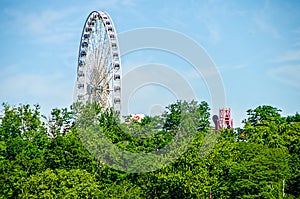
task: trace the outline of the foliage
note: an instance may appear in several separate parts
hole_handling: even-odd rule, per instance
[[[30,176],[24,183],[21,189],[21,193],[19,194],[19,198],[85,198],[94,198],[100,195],[100,186],[96,182],[96,180],[94,176],[86,171],[81,169],[73,169],[69,170],[59,169],[55,170],[47,169],[44,171]]]
[[[278,123],[283,120],[282,119],[280,115],[281,110],[271,106],[266,105],[262,106],[259,106],[253,110],[251,109],[247,110],[248,118],[249,119],[244,120],[244,124],[245,123],[252,126],[262,125],[267,122],[273,122]]]
[[[209,105],[205,103],[179,101],[168,106],[162,115],[153,117],[147,116],[140,122],[131,121],[121,122],[118,116],[111,110],[103,110],[96,104],[75,104],[69,109],[53,109],[49,118],[42,116],[38,105],[31,107],[27,105],[11,106],[3,104],[0,126],[0,190],[0,198],[209,198],[210,193],[215,198],[283,198],[283,182],[284,184],[284,198],[300,198],[300,126],[299,113],[286,117],[281,117],[279,109],[269,106],[260,106],[252,110],[247,110],[248,116],[244,121],[245,125],[243,129],[227,129],[213,132],[209,127]],[[175,158],[166,165],[163,161],[165,157],[161,156],[157,159],[150,159],[142,161],[151,161],[164,167],[160,169],[144,173],[131,173],[118,170],[111,167],[105,162],[97,158],[118,152],[104,147],[108,142],[125,151],[135,154],[160,153],[166,146],[171,146],[169,151]],[[133,166],[142,169],[147,164],[138,159]],[[126,158],[120,159],[106,159],[118,163],[126,164]],[[182,144],[187,146],[183,151]]]

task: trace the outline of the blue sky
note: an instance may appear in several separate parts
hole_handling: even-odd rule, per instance
[[[265,1],[261,0],[249,1],[233,1],[211,0],[203,1],[191,0],[181,1],[133,0],[89,1],[77,0],[67,1],[61,0],[27,1],[2,0],[0,9],[1,37],[1,47],[0,101],[15,105],[21,103],[40,104],[45,115],[49,114],[51,109],[55,107],[68,107],[72,102],[76,73],[78,50],[82,28],[89,13],[94,10],[103,10],[108,12],[112,18],[119,34],[133,29],[147,27],[159,27],[177,31],[193,39],[203,47],[214,62],[222,78],[225,89],[227,106],[231,107],[237,126],[246,116],[246,110],[261,105],[271,105],[283,110],[283,115],[294,114],[300,110],[300,1]],[[190,74],[185,65],[175,58],[170,63],[171,55],[149,50],[142,53],[134,53],[123,58],[123,70],[124,74],[140,64],[159,63],[174,65],[174,69],[183,75],[192,86],[199,101],[203,100],[210,101],[204,81]],[[157,89],[151,87],[138,90],[133,98],[133,112],[144,112],[145,100],[149,100],[148,104],[163,104],[167,101],[159,101],[159,95],[161,88]],[[153,102],[144,94],[152,92],[151,96],[157,96]],[[172,96],[168,93],[165,98],[172,101]],[[143,103],[137,104],[139,99],[143,99]]]

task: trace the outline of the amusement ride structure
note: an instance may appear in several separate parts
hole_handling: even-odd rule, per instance
[[[98,103],[102,108],[107,109],[111,108],[116,112],[121,113],[121,63],[119,46],[116,31],[113,22],[108,13],[100,11],[92,11],[87,18],[82,31],[79,49],[77,72],[77,77],[75,87],[75,92],[74,101],[83,103],[92,102]]]

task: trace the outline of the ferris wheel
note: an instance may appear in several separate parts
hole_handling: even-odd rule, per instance
[[[94,102],[99,104],[104,110],[111,108],[117,113],[121,113],[121,63],[119,46],[115,27],[114,27],[113,22],[108,13],[100,11],[92,11],[89,15],[83,28],[81,38],[79,50],[77,72],[74,101],[83,103]]]

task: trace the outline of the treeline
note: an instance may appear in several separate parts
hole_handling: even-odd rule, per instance
[[[227,129],[215,131],[210,128],[209,117],[209,105],[205,102],[189,102],[179,101],[166,107],[166,111],[160,116],[151,117],[147,116],[140,122],[133,121],[128,118],[121,122],[118,116],[111,111],[103,111],[96,104],[90,104],[86,106],[74,105],[69,109],[53,109],[49,118],[41,115],[39,105],[32,107],[28,105],[10,106],[3,103],[0,124],[0,198],[211,198],[269,198],[300,198],[300,117],[299,113],[286,117],[282,117],[279,109],[269,106],[261,106],[247,111],[248,117],[243,121],[244,129]]]

